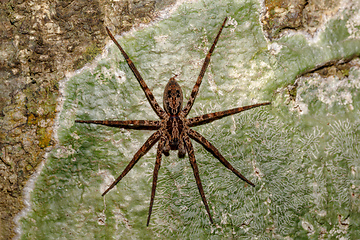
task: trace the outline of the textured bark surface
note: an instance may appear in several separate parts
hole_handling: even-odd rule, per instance
[[[262,17],[263,28],[268,38],[273,39],[279,38],[289,31],[304,31],[310,34],[314,34],[318,29],[329,18],[335,15],[341,5],[341,1],[329,0],[265,0],[264,2],[266,10]]]

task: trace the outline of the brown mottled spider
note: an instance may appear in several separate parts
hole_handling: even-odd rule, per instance
[[[253,108],[271,104],[270,102],[261,103],[243,107],[234,108],[229,110],[207,114],[189,119],[186,118],[192,107],[196,97],[205,72],[209,64],[212,53],[219,38],[227,19],[226,17],[205,59],[201,70],[195,85],[191,93],[189,100],[184,108],[182,108],[183,100],[183,95],[182,90],[174,77],[170,79],[165,88],[163,98],[163,104],[165,111],[160,107],[150,90],[133,63],[120,45],[111,33],[107,27],[106,29],[112,41],[116,44],[142,88],[152,108],[161,120],[157,121],[151,120],[131,120],[119,121],[97,120],[75,120],[75,122],[82,123],[99,124],[118,128],[144,130],[156,130],[136,153],[133,158],[121,174],[102,195],[103,196],[110,190],[129,172],[142,156],[146,154],[154,145],[158,141],[156,162],[153,174],[153,179],[151,197],[147,225],[149,225],[155,194],[157,182],[158,172],[160,168],[162,155],[168,156],[170,150],[178,150],[178,158],[184,158],[187,152],[189,157],[197,185],[211,223],[213,223],[213,221],[201,182],[193,148],[190,138],[199,143],[225,166],[241,179],[247,183],[254,187],[255,185],[247,179],[232,166],[211,143],[200,134],[189,128],[209,123],[215,120]]]

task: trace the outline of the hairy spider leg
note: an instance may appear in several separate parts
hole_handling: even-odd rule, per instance
[[[108,28],[106,27],[107,32],[110,37],[119,49],[126,60],[128,65],[132,71],[134,75],[138,81],[146,96],[146,97],[154,111],[160,118],[161,119],[165,118],[166,114],[164,110],[160,107],[152,93],[143,79],[132,61],[114,37]]]
[[[136,153],[133,158],[126,167],[121,174],[111,185],[102,195],[103,196],[117,184],[133,167],[143,155],[145,155],[160,138],[161,134],[160,130],[151,135],[143,145]]]
[[[147,226],[149,226],[150,219],[155,196],[157,183],[158,174],[161,164],[162,152],[163,140],[162,138],[158,144],[157,153],[157,155],[154,170],[153,175],[153,179],[151,197],[148,216],[147,222]]]
[[[199,133],[191,129],[188,130],[188,135],[197,142],[201,144],[204,148],[216,158],[227,168],[230,170],[241,179],[252,186],[255,187],[255,185],[246,178],[231,165],[221,154],[214,146]]]
[[[146,130],[156,130],[160,128],[161,126],[161,122],[160,121],[152,120],[129,120],[121,121],[101,120],[75,120],[75,122],[79,123],[96,124],[103,125],[111,127],[127,129]]]
[[[189,156],[190,163],[192,167],[194,175],[203,203],[204,204],[211,223],[213,224],[213,221],[206,198],[204,192],[200,178],[195,156],[193,147],[189,137],[186,133],[184,136],[185,145]]]
[[[223,28],[224,27],[227,20],[227,17],[226,17],[214,41],[205,59],[199,75],[197,80],[194,86],[189,99],[186,106],[183,108],[182,113],[183,117],[186,117],[190,111],[193,105],[198,93],[199,89],[200,86],[206,70],[209,64],[211,56],[214,50]]]
[[[209,123],[227,116],[233,115],[238,113],[244,111],[254,108],[266,105],[270,105],[272,103],[270,102],[263,102],[265,103],[261,103],[242,107],[235,108],[223,111],[206,114],[192,118],[188,119],[187,122],[188,126],[191,127],[197,126]]]

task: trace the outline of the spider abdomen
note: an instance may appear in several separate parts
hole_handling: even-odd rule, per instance
[[[172,150],[178,150],[178,149],[180,142],[181,136],[183,132],[184,128],[184,121],[178,116],[171,116],[167,122],[166,126],[166,130],[168,134],[169,138],[169,143],[171,151]]]
[[[166,156],[169,156],[169,151],[172,150],[178,150],[178,156],[179,158],[183,158],[185,156],[186,152],[184,143],[183,139],[185,132],[185,122],[183,118],[178,115],[174,116],[169,116],[163,123],[163,132],[164,140],[162,149],[162,153]]]

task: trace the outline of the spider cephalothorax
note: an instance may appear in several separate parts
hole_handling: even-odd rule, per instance
[[[183,95],[182,90],[180,86],[175,79],[175,77],[174,77],[170,79],[165,88],[163,98],[163,103],[165,111],[171,116],[174,116],[179,115],[181,110],[182,110],[183,100]]]
[[[191,129],[190,127],[202,125],[227,116],[231,115],[253,108],[270,104],[270,102],[261,103],[203,115],[189,119],[185,119],[192,107],[196,97],[205,72],[210,60],[211,55],[220,36],[221,32],[225,25],[227,19],[226,17],[205,59],[198,78],[192,91],[189,100],[183,109],[183,94],[180,85],[176,82],[175,77],[171,78],[165,88],[163,98],[163,104],[165,111],[160,107],[150,90],[133,63],[111,33],[107,27],[106,29],[110,37],[118,47],[141,86],[151,106],[160,119],[160,121],[148,120],[131,120],[119,121],[97,120],[76,120],[74,122],[99,124],[118,128],[144,130],[156,130],[136,153],[133,158],[121,174],[108,188],[102,195],[104,196],[111,189],[127,174],[143,155],[147,153],[157,141],[157,154],[153,177],[152,190],[147,225],[149,224],[156,189],[158,172],[160,168],[162,155],[168,156],[170,150],[177,150],[179,158],[183,158],[188,153],[189,158],[194,174],[197,185],[211,223],[213,223],[213,221],[203,189],[200,178],[193,147],[190,138],[199,143],[225,166],[241,179],[254,187],[255,185],[238,172],[221,154],[214,146],[199,133]]]

